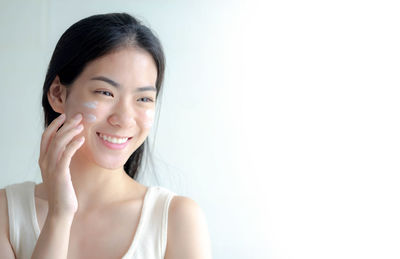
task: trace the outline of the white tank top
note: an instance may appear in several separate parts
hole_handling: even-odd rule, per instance
[[[135,235],[129,248],[122,259],[137,259],[141,258],[152,259],[159,259],[164,258],[166,248],[167,238],[168,210],[170,202],[176,194],[162,187],[157,186],[153,186],[148,188],[145,196],[140,219]],[[40,233],[39,225],[37,220],[34,193],[35,183],[30,181],[11,185],[5,187],[7,197],[9,221],[10,242],[15,252],[17,259],[30,259],[33,252]]]

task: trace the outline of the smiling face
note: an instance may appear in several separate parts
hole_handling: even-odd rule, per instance
[[[91,161],[104,168],[111,169],[117,169],[122,167],[131,155],[145,140],[152,125],[155,111],[157,68],[151,55],[143,50],[135,48],[125,48],[99,58],[87,64],[84,70],[69,88],[69,93],[64,106],[64,111],[68,119],[79,113],[83,114],[84,131],[78,136],[84,135],[86,140],[83,146],[77,151],[76,155],[84,157],[86,161]]]

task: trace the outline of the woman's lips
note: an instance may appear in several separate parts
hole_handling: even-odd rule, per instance
[[[133,137],[123,136],[115,135],[106,133],[98,132],[96,132],[97,135],[101,134],[102,135],[109,136],[107,137],[122,138],[126,138],[130,139]]]
[[[112,137],[113,135],[104,134],[97,132],[97,135],[101,142],[103,144],[108,148],[115,150],[120,150],[126,147],[129,143],[129,141],[133,138],[131,137],[127,137],[123,138],[119,137],[118,138],[114,137]],[[110,141],[113,141],[115,142],[117,140],[122,141],[125,139],[127,140],[123,143],[114,143]]]

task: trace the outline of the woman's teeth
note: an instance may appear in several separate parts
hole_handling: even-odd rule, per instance
[[[121,144],[125,143],[128,139],[129,138],[117,138],[104,135],[100,133],[99,134],[99,135],[102,139],[111,143],[117,144]]]

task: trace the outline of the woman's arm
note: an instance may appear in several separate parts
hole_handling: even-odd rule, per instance
[[[42,230],[39,237],[34,250],[32,257],[32,259],[67,259],[70,233],[73,217],[64,216],[64,217],[48,214]]]
[[[9,225],[8,214],[7,201],[5,191],[6,190],[2,189],[0,191],[0,258],[5,259],[15,259],[15,256],[11,245],[9,239]]]
[[[78,114],[73,118],[65,122],[66,118],[64,113],[50,123],[43,133],[41,142],[40,151],[39,164],[44,184],[47,190],[48,197],[48,213],[44,225],[37,242],[31,259],[67,259],[71,226],[76,212],[78,208],[78,203],[71,179],[70,168],[69,168],[72,157],[75,153],[83,144],[84,138],[73,140],[83,129],[83,124],[81,124],[83,118],[82,114]]]
[[[207,224],[205,216],[203,212],[196,202],[188,198],[180,196],[177,196],[172,199],[169,210],[168,219],[168,238],[165,259],[212,259],[210,239]]]
[[[45,223],[41,232],[32,256],[32,259],[48,259],[46,258],[56,259],[67,258],[70,230],[74,215],[67,217],[68,216],[58,217],[48,214]],[[9,240],[9,224],[7,203],[5,190],[1,188],[0,193],[0,259],[15,259],[16,257]]]

